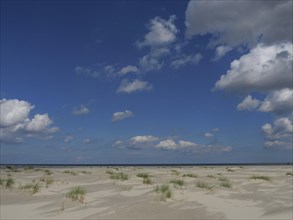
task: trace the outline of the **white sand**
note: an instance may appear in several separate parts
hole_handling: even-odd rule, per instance
[[[13,178],[15,182],[11,190],[1,185],[1,192],[0,219],[289,219],[293,219],[292,200],[293,188],[292,184],[293,176],[285,174],[292,173],[292,166],[268,166],[224,167],[119,167],[119,169],[102,167],[74,167],[30,169],[18,168],[18,172],[4,168],[0,170],[1,179]],[[75,186],[80,186],[86,190],[85,198],[83,203],[66,198],[66,194]],[[163,201],[160,193],[156,193],[154,188],[163,184],[169,184],[173,196]],[[38,193],[33,194],[27,190],[19,189],[19,185],[39,182],[42,186]],[[125,181],[112,180],[106,170],[128,174],[129,179]],[[50,177],[55,181],[46,188],[45,182],[40,182],[41,178],[47,176],[45,169],[52,171]],[[146,185],[142,183],[143,178],[137,177],[137,173],[147,173],[151,176],[152,184]],[[249,179],[254,175],[270,176],[272,181]],[[231,184],[231,188],[222,187],[220,177],[226,177]],[[184,180],[184,185],[180,187],[168,182],[174,180]],[[213,188],[210,189],[197,187],[197,182],[204,182]],[[183,176],[191,173],[198,175],[198,178]],[[175,175],[171,170],[179,171],[179,175]],[[70,170],[73,174],[63,172]]]

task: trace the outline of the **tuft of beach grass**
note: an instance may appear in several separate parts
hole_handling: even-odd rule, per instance
[[[82,187],[78,186],[73,188],[66,194],[66,198],[68,198],[72,200],[73,201],[78,201],[82,203],[83,203],[83,202],[85,198],[86,191]]]
[[[260,180],[271,181],[271,177],[262,175],[253,175],[253,176],[249,178],[255,180]]]
[[[118,173],[112,173],[110,176],[111,179],[119,180],[123,181],[128,180],[128,175],[122,172]]]
[[[187,177],[196,178],[199,176],[197,174],[187,173],[189,174],[184,174],[183,177]]]
[[[183,180],[177,179],[173,179],[175,180],[171,180],[170,183],[171,183],[176,187],[178,187],[182,188],[184,186],[185,182]]]
[[[22,186],[19,186],[19,189],[23,190],[27,190],[31,192],[33,194],[34,194],[40,191],[41,187],[42,186],[38,183],[29,183],[27,184],[23,185],[25,186],[20,185]]]
[[[155,191],[156,193],[160,193],[161,194],[160,199],[162,201],[166,202],[167,198],[171,198],[172,196],[172,192],[169,185],[165,184],[164,184],[160,186],[156,186]]]
[[[197,182],[196,186],[199,188],[211,190],[213,187],[207,183],[205,182]]]

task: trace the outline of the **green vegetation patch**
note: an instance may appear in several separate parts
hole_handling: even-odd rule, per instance
[[[205,182],[197,182],[196,186],[199,188],[208,189],[210,190],[214,187]]]
[[[187,177],[196,178],[199,176],[197,174],[187,173],[189,174],[184,174],[183,177]]]
[[[259,179],[260,180],[271,181],[271,177],[262,175],[254,175],[251,177],[249,178],[255,180]]]
[[[161,194],[160,199],[162,201],[166,202],[167,198],[171,198],[172,196],[172,192],[169,185],[163,184],[165,185],[157,186],[156,185],[155,191],[156,193],[160,193]]]
[[[82,203],[83,203],[83,202],[85,198],[86,191],[82,187],[78,186],[73,188],[66,194],[66,198],[68,198],[72,200],[73,201],[78,201]]]
[[[179,187],[182,188],[185,184],[186,183],[182,180],[178,179],[179,180],[171,180],[170,183],[172,183],[175,187]]]
[[[110,176],[111,179],[119,180],[123,181],[128,180],[128,175],[122,172],[118,173],[112,173]]]

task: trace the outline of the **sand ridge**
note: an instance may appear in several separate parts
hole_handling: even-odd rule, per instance
[[[289,219],[293,219],[292,202],[292,166],[235,166],[231,167],[219,166],[209,167],[198,166],[188,167],[52,167],[27,167],[9,168],[2,167],[0,171],[1,181],[1,192],[0,219]],[[77,185],[86,193],[75,201],[67,195]],[[169,196],[158,189],[164,184],[170,192]],[[9,187],[5,184],[10,177],[16,182]],[[28,187],[38,184],[37,192],[33,192],[33,188]],[[149,184],[143,183],[145,178],[150,180]],[[127,179],[121,179],[123,175],[127,175]]]

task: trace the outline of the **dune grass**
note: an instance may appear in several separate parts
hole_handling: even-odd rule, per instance
[[[110,175],[114,174],[114,171],[110,170],[106,170],[105,172]]]
[[[182,188],[185,184],[186,183],[182,180],[178,179],[173,179],[175,180],[171,180],[170,183],[172,183],[175,187],[179,187]]]
[[[197,178],[199,176],[197,174],[187,173],[189,174],[184,174],[183,177]]]
[[[156,193],[160,193],[161,194],[160,199],[162,201],[166,202],[167,198],[171,198],[172,196],[172,192],[169,185],[163,184],[165,185],[157,186],[156,185],[155,191]]]
[[[213,187],[207,183],[205,182],[197,182],[196,186],[199,188],[211,190]]]
[[[15,180],[13,178],[9,177],[10,178],[4,179],[0,178],[0,185],[3,186],[8,189],[12,190],[13,185],[15,184]]]
[[[122,172],[118,173],[112,173],[110,176],[111,179],[119,180],[123,181],[128,180],[128,175]]]
[[[19,188],[19,189],[23,190],[27,190],[31,192],[33,194],[34,194],[40,191],[41,187],[42,186],[38,183],[29,183],[27,184],[23,185],[25,186],[20,185]]]
[[[62,173],[70,174],[74,176],[78,175],[77,174],[76,172],[67,170]]]
[[[46,177],[42,177],[40,180],[40,181],[45,183],[46,184],[46,188],[48,188],[48,186],[54,183],[54,179],[53,178],[49,176],[44,176]]]
[[[173,169],[172,171],[171,169],[171,174],[174,175],[179,176],[180,174],[180,172],[178,171]]]
[[[221,182],[220,186],[223,187],[228,188],[232,188],[232,186],[231,182],[227,181],[223,182]]]
[[[149,174],[145,173],[141,173],[137,174],[137,177],[145,178],[149,178],[151,176]]]
[[[216,178],[216,176],[212,175],[207,175],[208,178]]]
[[[293,176],[293,172],[288,172],[287,171],[286,176]]]
[[[143,178],[143,184],[150,185],[152,184],[152,181],[149,174],[145,173],[140,173],[136,175],[138,176],[136,177],[140,177]]]
[[[271,177],[262,175],[253,175],[253,176],[249,178],[255,180],[260,180],[271,181]]]
[[[54,173],[53,172],[47,169],[44,170],[44,171],[46,175],[50,175]]]
[[[73,201],[78,201],[82,203],[83,203],[83,202],[85,198],[86,191],[82,187],[78,186],[73,188],[66,194],[66,198],[68,198],[72,200]]]
[[[226,177],[222,176],[218,178],[219,181],[224,182],[229,182],[229,179]]]

